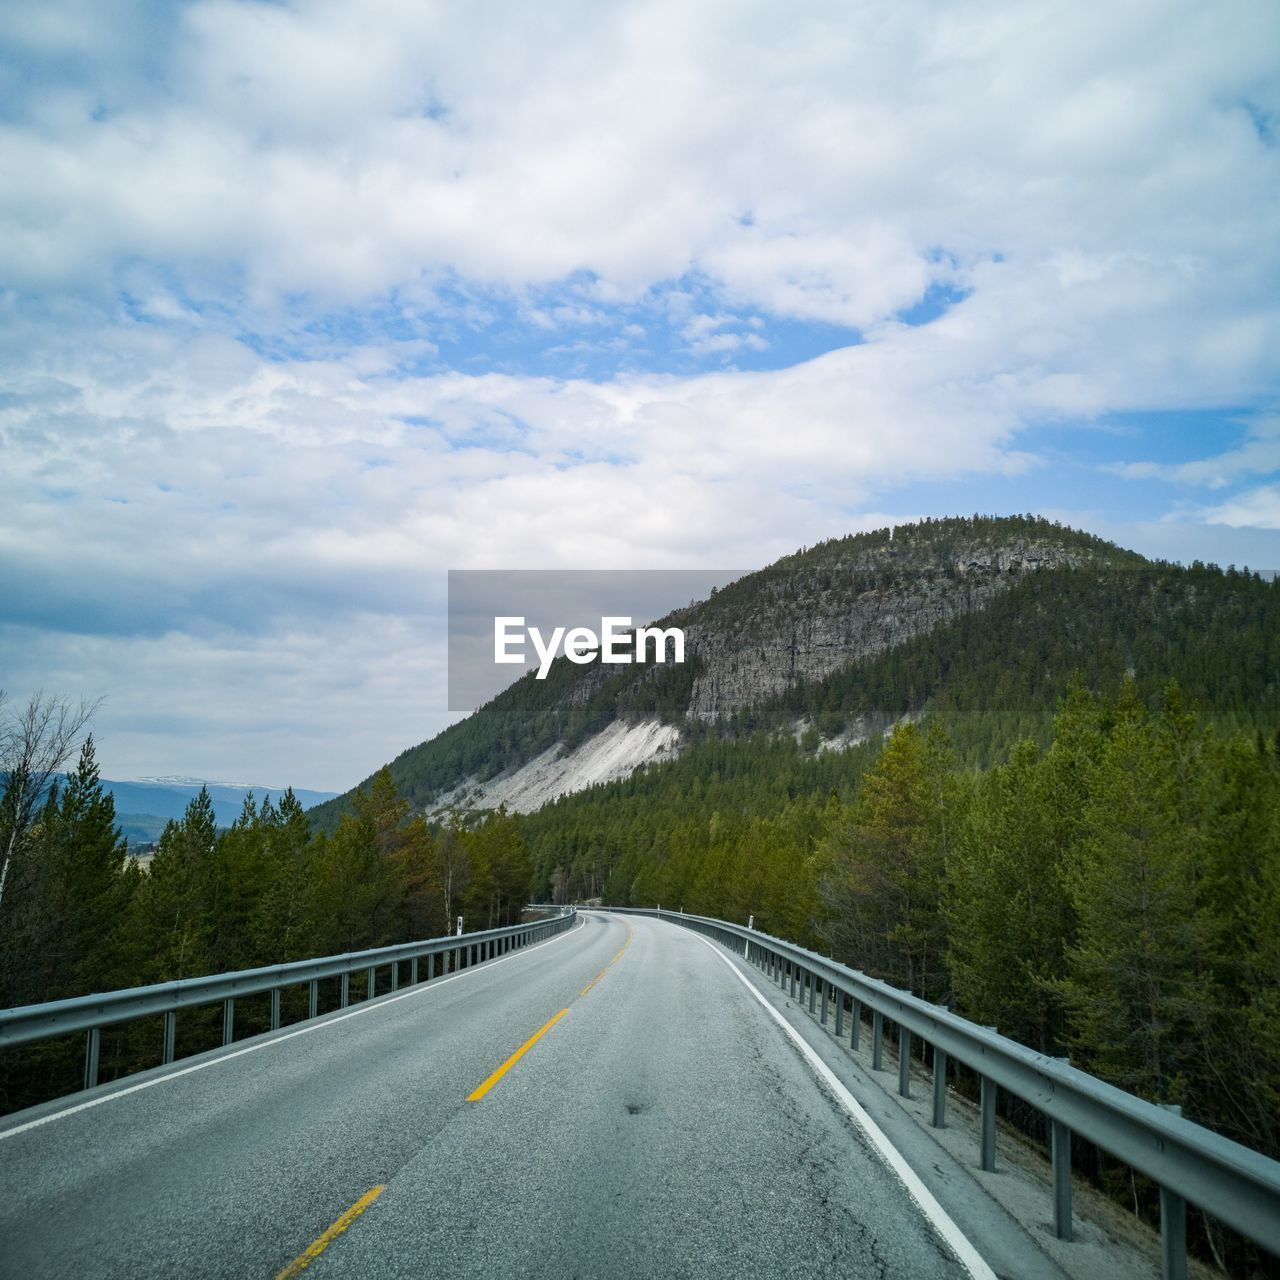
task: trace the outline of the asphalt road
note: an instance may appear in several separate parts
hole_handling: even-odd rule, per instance
[[[306,1277],[735,1277],[951,1278],[971,1275],[747,983],[723,959],[729,954],[676,925],[591,912],[570,932],[507,958],[321,1019],[0,1121],[0,1277],[273,1277],[327,1238],[306,1267]],[[537,1032],[544,1032],[478,1099],[468,1100]],[[367,1206],[341,1232],[330,1231],[357,1204]]]

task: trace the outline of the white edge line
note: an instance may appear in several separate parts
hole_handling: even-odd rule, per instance
[[[991,1268],[884,1133],[812,1047],[765,998],[731,960],[712,943],[698,934],[693,934],[724,963],[790,1038],[829,1091],[847,1112],[870,1141],[883,1162],[898,1179],[942,1240],[974,1280],[1000,1280]]]
[[[442,986],[537,950],[571,934],[584,925],[585,921],[581,916],[577,923],[568,930],[543,941],[445,977],[426,981],[400,994],[376,998],[373,1002],[363,1002],[353,1010],[325,1020],[312,1022],[278,1036],[163,1075],[155,1077],[68,1107],[0,1132],[0,1142],[52,1122],[141,1091],[165,1082],[177,1079],[313,1032],[322,1030],[363,1014],[387,1007],[402,1000],[436,990]]]

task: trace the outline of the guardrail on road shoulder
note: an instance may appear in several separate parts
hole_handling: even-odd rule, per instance
[[[390,991],[399,989],[402,965],[407,965],[408,985],[416,985],[422,977],[420,961],[426,960],[425,980],[475,965],[547,938],[572,926],[576,913],[571,907],[553,918],[386,947],[229,973],[177,980],[153,985],[0,1010],[0,1049],[73,1033],[86,1034],[84,1088],[97,1085],[101,1028],[145,1017],[164,1015],[162,1063],[174,1061],[178,1010],[221,1002],[223,1006],[222,1045],[233,1042],[236,998],[271,992],[270,1028],[280,1028],[280,996],[284,987],[309,984],[309,1019],[318,1016],[318,983],[325,978],[340,977],[340,1009],[349,1004],[351,974],[366,974],[366,999],[375,997],[378,969],[388,969]]]
[[[1075,1133],[1152,1179],[1159,1186],[1164,1280],[1186,1280],[1186,1203],[1196,1205],[1273,1254],[1280,1255],[1280,1164],[1158,1105],[1145,1101],[1069,1065],[1066,1059],[1051,1058],[923,1000],[825,957],[743,925],[659,909],[604,907],[608,911],[662,918],[707,935],[742,954],[813,1013],[821,998],[821,1023],[828,1022],[828,1000],[834,1001],[834,1034],[843,1037],[847,999],[850,1016],[849,1047],[858,1049],[865,1007],[871,1014],[872,1069],[882,1069],[883,1028],[886,1019],[899,1030],[899,1093],[910,1096],[910,1039],[917,1035],[933,1048],[932,1123],[944,1126],[948,1062],[953,1058],[976,1073],[980,1082],[980,1168],[994,1170],[997,1090],[1002,1088],[1042,1112],[1049,1120],[1055,1229],[1059,1239],[1071,1240],[1071,1140]]]

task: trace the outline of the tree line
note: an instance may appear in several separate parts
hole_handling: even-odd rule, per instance
[[[450,825],[430,830],[421,815],[412,815],[384,769],[360,794],[333,834],[316,833],[291,790],[278,799],[248,797],[232,826],[219,830],[207,791],[192,800],[181,820],[169,821],[146,867],[132,857],[116,823],[113,798],[102,787],[92,736],[84,741],[75,771],[47,786],[39,805],[19,810],[20,789],[9,772],[0,808],[0,848],[12,849],[0,910],[0,1008],[441,936],[463,915],[468,931],[518,922],[527,899],[531,866],[522,833],[503,810],[468,829]],[[0,1056],[0,1109],[11,1110],[77,1085],[83,1046],[78,1041],[37,1044]],[[104,1076],[153,1064],[159,1049],[154,1027],[149,1024],[104,1035]],[[180,1016],[180,1053],[209,1047],[218,1011],[208,1009]],[[237,1016],[242,1030],[255,1030],[264,1012],[251,1006]]]

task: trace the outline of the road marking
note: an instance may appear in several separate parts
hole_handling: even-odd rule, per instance
[[[530,1038],[465,1099],[469,1102],[480,1101],[520,1058],[570,1010],[566,1006]],[[632,926],[627,924],[627,937],[622,947],[598,974],[580,992],[579,998],[584,997],[604,976],[608,971],[622,956],[632,941],[634,934]]]
[[[706,939],[698,937],[724,963],[790,1038],[831,1093],[864,1133],[884,1163],[898,1179],[942,1240],[974,1280],[998,1280],[997,1276],[885,1134],[816,1052],[799,1033],[765,998],[731,960]]]
[[[378,1185],[371,1189],[346,1211],[295,1259],[277,1274],[274,1280],[290,1280],[302,1272],[386,1190],[386,1185]]]
[[[188,1066],[77,1104],[0,1132],[1,1141],[52,1122],[130,1095],[168,1081],[177,1079],[313,1032],[324,1030],[350,1019],[388,1006],[404,999],[434,991],[454,981],[491,970],[502,963],[519,958],[570,936],[585,925],[585,919],[580,916],[578,922],[570,929],[543,941],[510,953],[505,956],[458,972],[448,977],[432,979],[400,994],[381,997],[340,1015],[305,1025],[267,1041],[259,1042],[203,1062]]]
[[[467,1097],[465,1101],[472,1102],[481,1100],[489,1091],[526,1052],[568,1012],[567,1006],[559,1012],[532,1036]]]
[[[580,992],[580,996],[585,996],[604,976],[608,971],[621,957],[627,949],[633,938],[633,927],[628,923],[627,928],[627,937],[623,946],[600,972]]]

